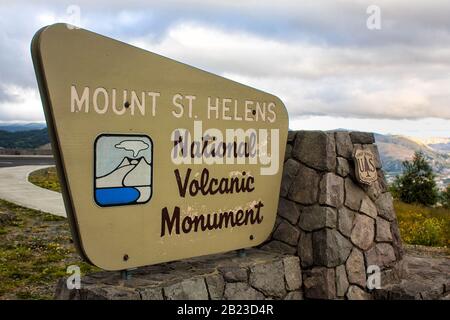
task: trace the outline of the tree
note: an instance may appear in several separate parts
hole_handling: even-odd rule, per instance
[[[443,206],[450,209],[450,184],[449,184],[446,189],[442,192],[441,198],[442,204]]]
[[[419,203],[428,206],[435,205],[439,197],[439,193],[434,179],[435,177],[432,168],[421,152],[416,152],[412,160],[413,161],[405,161],[402,163],[404,169],[402,175],[397,176],[394,182],[393,187],[394,194],[402,201],[408,203]]]

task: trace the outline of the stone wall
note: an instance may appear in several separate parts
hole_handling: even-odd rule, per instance
[[[123,280],[118,272],[99,272],[82,278],[81,289],[68,290],[66,284],[66,279],[62,279],[58,282],[55,299],[86,300],[108,299],[115,300],[218,300],[224,299],[228,300],[297,299],[302,299],[301,287],[302,279],[298,257],[279,254],[256,249],[245,250],[244,256],[236,252],[190,259],[140,268],[132,272],[129,280]]]
[[[377,265],[382,271],[381,281],[395,281],[397,267],[403,253],[392,197],[388,191],[377,147],[372,133],[352,132],[299,131],[289,133],[286,150],[277,221],[270,239],[261,247],[266,250],[300,256],[303,280],[303,289],[305,298],[337,299],[341,298],[356,299],[370,299],[370,292],[366,287],[367,269],[369,265]],[[359,184],[355,177],[355,167],[352,156],[355,147],[369,148],[375,156],[378,180],[370,186]]]
[[[58,283],[56,299],[304,299],[369,299],[373,296],[366,286],[367,268],[371,265],[377,265],[382,271],[381,281],[383,286],[397,278],[398,267],[403,254],[392,198],[388,191],[373,134],[356,132],[290,131],[286,151],[277,220],[270,238],[258,249],[245,250],[246,256],[241,256],[236,252],[185,260],[140,268],[134,272],[130,280],[122,280],[118,272],[102,272],[83,277],[81,290],[68,290],[64,278]],[[368,148],[375,154],[378,180],[370,186],[360,185],[356,179],[352,154],[355,147]]]

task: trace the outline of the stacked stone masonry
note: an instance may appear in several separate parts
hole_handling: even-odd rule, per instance
[[[368,266],[377,266],[382,272],[381,285],[398,282],[403,252],[392,197],[388,191],[373,133],[356,132],[290,131],[288,137],[276,224],[268,240],[257,249],[247,249],[244,258],[235,252],[191,259],[140,268],[134,272],[130,280],[122,280],[118,272],[102,272],[83,277],[81,290],[68,290],[64,278],[58,283],[56,294],[56,299],[263,299],[371,299],[375,293],[367,287]],[[358,147],[370,149],[374,153],[378,180],[369,186],[359,184],[355,177],[355,166],[352,158],[353,150]]]
[[[302,284],[302,276],[298,257],[274,253],[256,249],[247,249],[244,256],[235,252],[190,259],[140,268],[132,272],[129,280],[123,280],[118,272],[99,272],[82,278],[81,289],[67,290],[66,279],[61,279],[57,286],[55,299],[86,300],[186,300],[252,300],[277,299],[298,300],[303,298],[301,290]]]
[[[402,258],[403,252],[392,197],[388,191],[377,147],[372,133],[355,132],[291,131],[288,136],[277,221],[271,237],[262,247],[263,249],[298,256],[301,262],[303,282],[302,290],[305,298],[320,299],[370,299],[372,292],[367,286],[368,266],[376,266],[381,270],[383,281],[392,281],[398,278],[398,263]],[[355,166],[352,155],[355,148],[369,149],[373,152],[378,175],[378,180],[369,186],[358,183],[355,176]]]

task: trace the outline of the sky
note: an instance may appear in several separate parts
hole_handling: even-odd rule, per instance
[[[134,45],[263,90],[276,95],[282,99],[288,109],[291,129],[327,130],[340,128],[423,137],[450,137],[450,1],[397,0],[345,1],[341,0],[289,1],[242,0],[190,1],[96,0],[46,1],[2,0],[0,6],[0,122],[32,122],[45,121],[37,87],[29,49],[32,36],[40,27],[58,22],[66,22]]]
[[[152,149],[151,142],[146,136],[137,138],[133,141],[141,141],[148,145],[149,147],[145,149],[137,150],[138,154],[136,154],[129,149],[121,148],[117,148],[117,145],[124,141],[131,141],[129,140],[124,140],[124,136],[117,136],[105,135],[96,140],[96,177],[100,177],[108,174],[118,167],[122,162],[125,157],[133,159],[144,157],[149,164],[152,164]]]

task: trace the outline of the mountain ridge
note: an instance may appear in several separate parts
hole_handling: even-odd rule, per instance
[[[423,142],[423,141],[405,136],[395,135],[388,135],[374,134],[376,143],[378,147],[384,171],[385,170],[388,181],[392,182],[395,177],[403,171],[403,161],[412,159],[416,151],[422,152],[425,158],[431,165],[436,176],[436,180],[439,188],[443,188],[450,183],[450,149],[447,153],[441,149],[436,148]]]
[[[25,123],[16,123],[12,122],[14,123],[0,123],[0,131],[17,132],[35,130],[40,130],[46,128],[46,123],[35,122]]]

